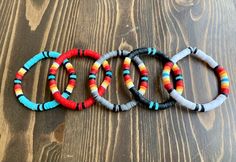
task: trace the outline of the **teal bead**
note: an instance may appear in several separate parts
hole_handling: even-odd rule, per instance
[[[74,74],[73,74],[69,76],[69,78],[76,79],[78,77]]]
[[[96,79],[96,75],[89,75],[89,79]]]
[[[149,109],[153,109],[152,108],[154,104],[154,102],[152,100],[149,105]]]
[[[106,75],[112,76],[112,72],[111,71],[107,71],[109,72],[106,72]]]
[[[124,70],[123,73],[123,75],[130,74],[130,71],[128,70]]]
[[[141,77],[141,80],[148,81],[148,77]]]
[[[156,102],[155,105],[155,110],[158,110],[159,108],[159,103]]]
[[[152,53],[152,48],[148,48],[148,55]]]

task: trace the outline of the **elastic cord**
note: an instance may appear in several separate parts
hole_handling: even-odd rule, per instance
[[[125,111],[129,110],[138,104],[137,103],[135,100],[132,100],[124,104],[114,104],[110,102],[104,98],[99,95],[96,83],[96,75],[98,71],[99,68],[104,61],[110,58],[119,56],[124,57],[128,55],[129,53],[128,51],[118,50],[117,51],[113,51],[105,54],[98,60],[92,66],[89,78],[89,84],[91,92],[96,101],[98,102],[107,108],[107,109],[115,111],[115,112],[120,111]],[[145,92],[148,85],[148,72],[144,64],[140,58],[135,56],[134,61],[138,66],[141,76],[139,87],[139,91],[140,95],[143,95]],[[123,74],[129,76],[126,74],[129,74],[129,71],[123,71]],[[128,80],[131,78],[127,77],[126,76],[126,80]],[[107,85],[104,86],[107,87]]]
[[[37,54],[32,58],[26,62],[20,70],[16,73],[16,77],[14,81],[14,88],[15,94],[20,103],[21,103],[26,107],[32,110],[37,111],[42,111],[52,109],[59,105],[59,103],[54,100],[48,102],[42,103],[36,103],[31,101],[23,94],[22,85],[22,81],[24,76],[35,64],[44,59],[51,58],[57,58],[61,55],[57,52],[51,51],[44,51],[42,52]],[[63,64],[68,72],[74,72],[74,69],[71,63],[66,59],[63,63]],[[67,88],[75,84],[76,75],[74,75],[74,80],[68,83]],[[64,98],[68,98],[70,94],[63,92],[62,97]],[[68,76],[71,77],[71,76],[72,75]],[[50,76],[53,77],[55,76]]]

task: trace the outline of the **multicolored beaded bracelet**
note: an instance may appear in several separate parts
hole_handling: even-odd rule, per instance
[[[84,57],[88,57],[92,58],[96,60],[100,58],[102,56],[101,55],[93,51],[89,50],[75,49],[71,49],[73,50],[68,51],[57,58],[50,68],[50,72],[48,77],[50,85],[50,89],[56,101],[58,102],[65,107],[74,110],[80,110],[88,108],[94,104],[95,102],[94,98],[91,96],[87,99],[82,102],[77,103],[71,100],[69,100],[63,97],[57,87],[57,83],[55,79],[55,76],[59,67],[65,59],[68,59],[75,56]],[[104,94],[107,87],[110,83],[112,75],[112,73],[109,65],[107,61],[104,61],[103,66],[105,70],[105,76],[104,80],[99,88],[98,92],[101,96],[102,95]],[[74,87],[74,84],[69,87],[66,91],[67,94],[71,94]],[[72,75],[69,82],[73,80],[75,75]]]
[[[129,53],[128,51],[118,50],[116,51],[114,51],[107,53],[94,63],[91,69],[89,77],[89,84],[91,92],[96,101],[100,103],[108,109],[116,112],[119,111],[125,111],[129,110],[138,104],[137,103],[135,100],[128,101],[130,102],[123,104],[114,104],[110,102],[104,98],[99,94],[98,89],[96,83],[96,75],[102,63],[106,60],[110,58],[119,56],[124,57],[128,55]],[[139,86],[139,92],[142,96],[145,93],[146,89],[148,86],[148,72],[144,64],[140,58],[135,56],[134,61],[138,66],[139,70],[141,74],[141,78]],[[124,78],[127,80],[131,79],[128,77],[129,72],[128,69],[127,71],[123,71],[123,73],[126,77]]]
[[[23,94],[22,85],[22,80],[24,76],[35,64],[44,59],[49,58],[57,58],[61,55],[57,52],[51,51],[44,51],[40,53],[39,53],[25,63],[21,69],[16,73],[16,77],[14,81],[14,88],[15,94],[20,103],[21,103],[26,107],[32,110],[36,111],[40,111],[52,109],[59,105],[59,103],[54,100],[48,102],[42,103],[36,103],[31,101]],[[65,60],[63,63],[66,68],[67,71],[70,72],[74,72],[74,68],[68,60]],[[68,94],[65,92],[61,95],[65,98],[68,98],[70,94]],[[71,85],[71,83],[69,83],[67,87],[68,89]],[[74,79],[76,79],[76,77],[74,74]],[[71,77],[71,76],[72,75],[68,76]]]
[[[140,93],[135,87],[132,80],[130,76],[130,74],[126,75],[122,75],[124,76],[126,85],[128,88],[130,90],[137,100],[151,109],[156,110],[161,110],[166,109],[174,105],[175,103],[175,101],[171,98],[168,100],[162,103],[151,101],[147,99],[142,95]],[[165,54],[160,51],[159,51],[154,48],[140,48],[131,52],[128,57],[126,57],[124,61],[123,68],[124,72],[127,71],[128,71],[129,73],[131,60],[133,60],[135,56],[140,55],[147,55],[156,56],[160,57],[162,61],[166,62],[170,60],[169,59]],[[172,68],[170,68],[174,73],[174,77],[176,81],[176,85],[178,92],[178,93],[182,94],[183,90],[183,85],[184,87],[182,73],[180,69],[176,63]],[[166,81],[164,85],[167,86],[168,83]],[[129,77],[129,79],[128,80],[125,78]],[[144,90],[145,92],[146,88],[146,86]]]
[[[226,99],[229,93],[229,79],[227,73],[222,66],[218,65],[218,63],[209,56],[207,55],[202,51],[196,48],[189,47],[173,56],[171,59],[171,62],[166,63],[163,73],[163,81],[165,85],[165,81],[170,79],[169,76],[170,73],[167,69],[165,72],[166,67],[168,69],[171,64],[174,64],[185,57],[191,54],[192,54],[198,58],[205,62],[215,71],[218,76],[220,80],[220,94],[212,101],[208,103],[202,104],[194,103],[188,100],[183,97],[175,90],[171,88],[173,83],[169,82],[170,87],[165,86],[165,87],[168,91],[169,92],[171,97],[175,99],[178,103],[187,108],[196,111],[202,111],[200,112],[209,111],[213,109],[214,109],[222,104]]]

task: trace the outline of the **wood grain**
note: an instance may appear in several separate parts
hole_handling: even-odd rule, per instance
[[[0,162],[27,161],[80,161],[130,161],[134,162],[139,161],[189,161],[236,161],[236,126],[235,93],[236,89],[234,77],[236,73],[234,65],[236,58],[235,52],[236,36],[236,0],[210,0],[206,1],[202,0],[132,0],[128,1],[118,0],[69,0],[27,0],[23,1],[11,0],[0,0],[0,113]],[[75,47],[95,50],[102,54],[111,50],[122,49],[130,50],[140,47],[155,47],[161,49],[170,56],[190,45],[196,46],[206,52],[227,69],[231,80],[231,94],[228,100],[219,108],[213,111],[205,113],[195,113],[177,105],[171,109],[155,112],[147,110],[141,105],[128,112],[114,113],[97,104],[88,110],[77,112],[67,110],[60,106],[56,109],[47,112],[37,113],[28,110],[18,103],[12,90],[15,73],[24,63],[35,54],[43,50],[53,50],[62,52]],[[217,95],[217,79],[211,69],[195,58],[189,57],[179,63],[184,72],[185,87],[184,96],[197,102],[208,102]],[[26,95],[34,101],[40,102],[47,101],[52,99],[46,80],[48,69],[53,60],[46,60],[37,64],[24,79],[23,89]],[[132,98],[125,86],[122,79],[121,58],[114,58],[109,61],[114,73],[112,83],[104,97],[117,103],[124,103]],[[161,83],[161,78],[162,63],[157,59],[146,57],[142,57],[150,72],[150,86],[145,96],[151,99],[162,101],[169,98]],[[82,100],[90,95],[87,85],[88,71],[94,60],[87,58],[74,58],[70,60],[77,69],[78,81],[77,86],[71,98],[75,100]],[[61,68],[57,76],[59,87],[62,91],[67,83],[65,70]],[[139,78],[137,70],[132,66],[132,78]],[[103,73],[101,69],[98,79],[100,83],[103,78]]]

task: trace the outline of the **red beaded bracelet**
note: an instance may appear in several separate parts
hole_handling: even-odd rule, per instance
[[[54,78],[50,79],[49,80],[50,85],[50,89],[52,93],[55,100],[65,107],[74,110],[80,110],[88,108],[94,104],[95,102],[94,98],[91,96],[87,99],[82,102],[80,102],[78,103],[71,100],[69,100],[63,97],[57,87],[57,83],[54,76]],[[68,59],[75,56],[83,57],[85,57],[83,56],[92,58],[96,60],[100,58],[102,56],[101,55],[91,50],[73,49],[71,50],[66,52],[61,55],[55,60],[50,69],[49,76],[52,75],[54,75],[55,76],[58,69],[65,59]],[[103,83],[102,81],[102,85],[109,85],[111,81],[111,77],[110,72],[111,74],[111,69],[107,61],[104,61],[103,65],[102,63],[104,70],[105,68],[105,77]],[[100,95],[102,95],[105,93],[106,87],[102,86],[100,86],[98,90]],[[67,90],[66,92],[70,94],[71,94],[75,84],[74,84],[69,91]],[[74,78],[69,78],[72,79]]]

